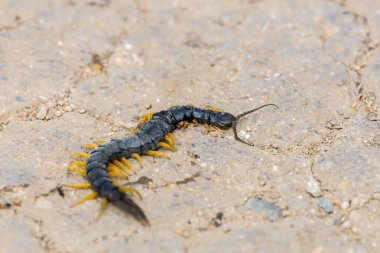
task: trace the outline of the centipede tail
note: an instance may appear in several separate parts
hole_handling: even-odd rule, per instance
[[[145,226],[150,226],[150,224],[145,214],[141,208],[130,198],[127,196],[125,196],[123,200],[119,200],[114,202],[117,207],[129,214],[142,224]]]
[[[127,177],[129,171],[136,172],[131,165],[126,159],[131,158],[136,158],[141,166],[141,160],[140,155],[151,155],[167,157],[165,154],[155,151],[160,147],[164,147],[174,150],[174,139],[170,133],[174,131],[180,122],[196,122],[202,124],[214,126],[221,129],[227,129],[233,127],[235,139],[244,143],[252,145],[241,140],[237,135],[236,130],[236,126],[238,119],[261,108],[272,104],[265,105],[237,116],[222,111],[218,108],[213,110],[210,106],[206,109],[193,106],[175,106],[168,109],[155,113],[149,113],[143,116],[138,126],[139,130],[130,135],[98,145],[92,144],[86,145],[93,149],[89,155],[85,153],[78,153],[73,156],[88,160],[86,162],[78,161],[71,163],[71,170],[79,173],[83,176],[87,178],[89,184],[79,184],[73,185],[73,188],[82,188],[90,186],[94,192],[77,203],[81,203],[93,198],[98,197],[104,198],[101,210],[103,212],[107,202],[113,203],[119,208],[129,214],[145,226],[149,226],[149,222],[144,212],[134,201],[131,197],[134,195],[141,196],[135,189],[118,186],[110,177],[117,177],[122,178]]]

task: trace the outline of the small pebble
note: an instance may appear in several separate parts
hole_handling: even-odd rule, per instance
[[[271,202],[258,197],[253,197],[248,200],[246,206],[254,210],[260,214],[267,217],[268,218],[273,221],[283,216],[283,209],[279,207],[275,204]]]
[[[39,95],[39,100],[41,103],[45,103],[49,101],[48,100],[46,97],[40,96]]]
[[[41,106],[40,104],[37,110],[36,117],[41,120],[45,119],[46,115],[47,115],[48,111],[47,107],[45,105],[41,104]]]
[[[81,108],[79,110],[78,108],[78,112],[81,114],[83,114],[87,111],[85,109]]]
[[[333,207],[331,203],[326,199],[321,198],[320,200],[319,198],[319,205],[322,210],[326,213],[329,214],[333,213]]]
[[[64,109],[66,112],[72,112],[73,110],[74,109],[70,106],[65,106]]]
[[[269,176],[267,174],[263,174],[259,176],[257,180],[258,180],[258,184],[263,187],[264,186],[266,185],[269,179]]]
[[[25,100],[20,96],[16,96],[15,98],[17,102],[22,102]]]
[[[55,114],[56,117],[60,117],[64,114],[60,111],[56,111]]]
[[[342,210],[349,208],[350,206],[350,202],[346,200],[345,200],[341,202],[340,205],[341,209],[344,209]]]
[[[319,184],[316,180],[312,179],[310,180],[309,180],[307,184],[307,188],[306,190],[311,196],[315,198],[324,196],[320,188]]]
[[[215,218],[213,218],[213,222],[215,227],[220,227],[222,225],[223,213],[224,212],[219,212],[217,213]]]

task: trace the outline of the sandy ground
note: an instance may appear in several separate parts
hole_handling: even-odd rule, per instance
[[[307,1],[241,0],[171,0],[110,0],[58,1],[0,0],[0,252],[339,252],[380,252],[380,122],[379,110],[380,84],[380,0]],[[239,126],[239,135],[257,145],[253,147],[234,141],[232,131],[207,132],[201,126],[175,131],[178,152],[163,151],[171,156],[170,160],[143,156],[144,168],[129,179],[144,197],[139,203],[149,218],[152,227],[146,228],[111,205],[101,219],[96,221],[100,200],[92,201],[75,208],[69,206],[89,191],[64,189],[64,199],[55,190],[60,184],[84,182],[80,176],[66,172],[71,154],[82,150],[81,145],[99,139],[109,139],[123,135],[137,124],[136,115],[189,103],[201,106],[212,105],[236,114],[266,103],[277,103],[279,110],[268,107],[244,119]]]

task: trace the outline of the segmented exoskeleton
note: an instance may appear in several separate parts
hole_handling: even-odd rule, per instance
[[[134,157],[140,161],[140,155],[167,156],[156,151],[158,148],[163,147],[174,149],[174,142],[170,133],[174,131],[181,122],[195,122],[216,127],[222,129],[227,129],[233,127],[235,139],[249,145],[254,145],[239,138],[237,134],[236,127],[238,119],[263,107],[270,105],[277,107],[275,104],[267,104],[236,116],[229,113],[218,110],[206,109],[189,105],[185,106],[175,106],[165,110],[152,114],[148,114],[142,117],[139,126],[139,131],[134,134],[117,139],[113,139],[94,148],[89,155],[82,153],[76,153],[88,160],[85,163],[80,161],[74,162],[74,165],[81,165],[85,166],[85,170],[78,168],[73,168],[87,178],[89,183],[86,184],[72,185],[76,188],[84,188],[91,187],[94,192],[81,201],[77,202],[78,204],[90,199],[98,197],[103,197],[104,201],[102,207],[103,211],[108,200],[134,217],[144,225],[149,225],[148,219],[140,207],[132,200],[131,195],[140,195],[137,191],[131,188],[126,188],[116,184],[110,177],[121,175],[117,168],[124,169],[123,164],[130,169],[132,168],[126,158]]]

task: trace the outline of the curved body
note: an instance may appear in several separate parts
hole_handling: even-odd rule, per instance
[[[151,118],[146,124],[141,127],[140,131],[133,135],[111,140],[111,141],[101,145],[90,153],[86,166],[86,171],[88,180],[93,190],[101,197],[105,197],[109,201],[114,203],[119,207],[128,212],[138,220],[143,222],[149,224],[144,213],[138,205],[124,192],[123,192],[115,185],[107,174],[107,164],[115,159],[128,158],[135,154],[143,155],[152,150],[156,150],[160,147],[159,143],[164,140],[165,136],[176,129],[176,125],[183,121],[191,121],[195,120],[199,123],[212,125],[224,129],[232,127],[236,119],[232,114],[191,106],[175,106],[168,109],[153,114]]]

